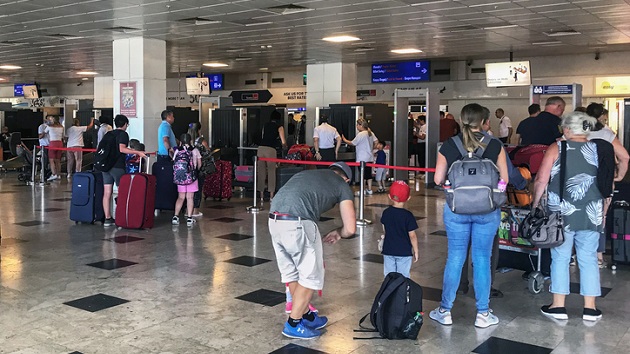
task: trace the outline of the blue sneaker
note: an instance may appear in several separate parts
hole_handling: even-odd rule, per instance
[[[327,317],[323,316],[319,316],[315,313],[313,313],[315,317],[313,321],[309,321],[303,318],[302,323],[307,327],[313,329],[319,330],[323,328],[327,325],[328,320]]]
[[[298,339],[313,339],[319,337],[321,334],[321,332],[315,329],[308,328],[303,324],[304,320],[303,320],[295,327],[290,326],[286,321],[282,333],[283,335],[289,338]]]

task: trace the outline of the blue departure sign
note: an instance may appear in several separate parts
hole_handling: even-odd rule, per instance
[[[372,83],[410,82],[419,81],[430,81],[430,61],[423,61],[400,62],[388,63],[372,64]]]
[[[532,88],[534,94],[556,95],[569,94],[573,94],[573,85],[537,85]]]

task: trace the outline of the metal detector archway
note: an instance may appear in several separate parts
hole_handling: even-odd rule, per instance
[[[437,146],[439,139],[439,97],[436,89],[422,89],[410,90],[396,89],[394,95],[394,142],[393,147],[394,161],[394,165],[399,166],[408,166],[408,110],[410,99],[425,99],[427,108],[426,113],[427,132],[425,157],[426,167],[434,167],[436,163],[437,153]],[[394,178],[397,180],[408,180],[408,172],[401,170],[394,170]],[[432,171],[425,174],[425,184],[432,183],[434,174]]]

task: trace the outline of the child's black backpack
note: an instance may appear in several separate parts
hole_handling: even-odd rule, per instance
[[[399,273],[392,272],[386,276],[376,296],[370,313],[366,315],[360,320],[359,325],[362,329],[354,332],[378,332],[381,338],[392,339],[411,339],[415,340],[423,323],[422,312],[422,288],[415,282]],[[364,327],[363,323],[369,315],[373,329]],[[372,338],[359,338],[355,337],[354,339],[374,339]]]

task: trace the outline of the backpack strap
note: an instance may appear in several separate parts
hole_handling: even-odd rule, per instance
[[[453,137],[454,138],[453,140],[458,150],[462,156],[463,157],[467,156],[469,152],[464,148],[463,143],[463,142],[458,134],[457,136]],[[482,158],[484,151],[485,153],[485,149],[483,146],[479,146],[473,153],[474,155],[480,158]],[[486,137],[484,135],[480,141],[480,143],[483,142]]]
[[[455,144],[460,154],[464,157],[468,155],[468,151],[464,148],[463,143],[459,135],[457,135],[453,137],[453,141]]]
[[[567,155],[566,157],[567,149],[567,141],[562,140],[564,141],[561,141],[561,150],[560,173],[560,189],[559,193],[560,203],[562,203],[563,199],[565,186],[566,170],[566,163]]]

